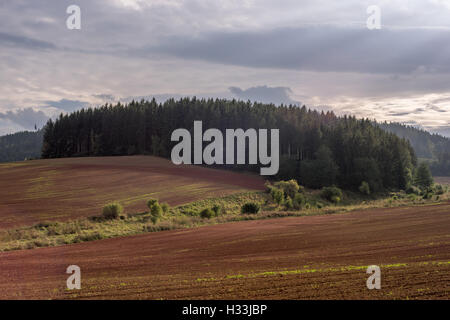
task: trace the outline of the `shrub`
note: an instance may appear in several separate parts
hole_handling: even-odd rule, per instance
[[[106,219],[117,219],[119,216],[123,211],[123,207],[118,203],[112,203],[108,204],[103,207],[102,216]]]
[[[162,215],[163,211],[161,206],[157,203],[156,203],[151,207],[151,211],[150,212],[152,217],[158,218],[159,219]]]
[[[265,188],[266,193],[269,193],[270,194],[272,190],[273,187],[269,181],[267,181],[265,182],[265,186],[266,190]]]
[[[343,195],[341,189],[335,186],[331,186],[333,187],[324,187],[321,192],[320,196],[325,199],[331,202],[335,203],[339,203],[341,200]]]
[[[244,214],[257,214],[260,210],[260,205],[256,203],[252,202],[248,202],[250,203],[245,203],[241,208],[241,213]]]
[[[158,200],[156,199],[149,199],[147,202],[147,206],[151,211],[151,209],[153,206],[154,205],[158,203]]]
[[[284,204],[287,211],[288,210],[293,209],[293,207],[294,207],[292,198],[289,195],[286,199]]]
[[[434,189],[434,193],[437,195],[441,195],[445,193],[445,191],[442,185],[438,184],[436,185],[435,185]]]
[[[150,216],[150,219],[153,224],[155,224],[159,221],[160,217],[156,216],[152,216],[154,215]]]
[[[201,218],[205,219],[209,219],[213,217],[214,216],[214,212],[213,210],[209,208],[204,208],[206,209],[203,209],[200,213]]]
[[[220,207],[220,206],[216,204],[216,205],[213,206],[212,209],[215,215],[215,216],[219,216],[222,212],[222,207]]]
[[[56,223],[54,222],[43,221],[45,222],[40,222],[35,225],[34,226],[35,229],[41,229],[41,230],[49,227],[53,225],[56,225]]]
[[[330,201],[336,204],[340,202],[341,200],[342,199],[338,196],[332,196]]]
[[[273,188],[271,192],[272,199],[275,200],[273,201],[279,205],[282,204],[282,203],[284,199],[284,194],[283,190],[277,189],[278,188]]]
[[[360,192],[365,195],[370,195],[370,188],[369,184],[365,181],[363,181],[360,186],[359,189]]]
[[[433,194],[432,192],[425,192],[423,196],[423,199],[427,200],[432,198]]]
[[[414,186],[410,186],[404,191],[408,194],[412,194],[419,195],[420,193],[420,189],[418,187]]]
[[[303,194],[297,193],[294,198],[293,201],[293,207],[298,210],[301,209],[302,209],[306,202],[306,199]]]
[[[104,237],[101,233],[97,232],[90,234],[86,234],[78,235],[73,239],[73,243],[85,242],[90,241],[100,240],[104,238]]]
[[[296,180],[292,179],[288,181],[280,181],[275,183],[274,186],[282,190],[287,198],[287,196],[294,198],[296,193],[298,193],[300,188]]]
[[[163,214],[167,214],[169,212],[170,208],[169,204],[167,203],[162,203],[161,205],[162,211],[165,213]]]

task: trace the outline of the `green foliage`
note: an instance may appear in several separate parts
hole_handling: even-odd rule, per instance
[[[431,174],[431,172],[428,166],[425,162],[421,162],[423,163],[420,163],[416,170],[415,179],[415,181],[414,181],[416,185],[423,189],[431,187],[433,184],[433,178]]]
[[[343,194],[340,188],[336,187],[337,186],[333,186],[331,187],[324,187],[321,192],[320,196],[325,199],[329,201],[334,203],[338,203],[341,201]]]
[[[156,203],[152,205],[151,210],[150,212],[153,217],[157,217],[160,218],[162,216],[163,210],[160,204],[158,203]]]
[[[43,137],[43,129],[35,132],[26,131],[24,132],[18,132],[13,134],[7,135],[0,137],[0,162],[5,162],[22,161],[28,159],[36,159],[40,158],[41,154]]]
[[[358,120],[354,117],[338,117],[331,112],[325,113],[309,110],[305,107],[280,106],[232,100],[184,98],[179,100],[170,99],[163,103],[157,103],[156,100],[139,102],[133,101],[126,105],[119,103],[91,109],[83,109],[70,114],[61,115],[56,121],[49,121],[44,129],[43,158],[71,157],[76,156],[102,156],[136,154],[150,154],[169,158],[174,143],[168,139],[175,128],[191,128],[193,119],[202,120],[204,127],[237,128],[245,128],[275,127],[280,128],[280,167],[278,179],[288,180],[295,179],[307,187],[319,188],[336,184],[342,188],[357,189],[362,181],[367,181],[372,191],[387,189],[405,189],[412,169],[415,164],[415,153],[408,142],[386,132],[367,120]],[[250,171],[260,171],[259,165],[249,165],[244,168]],[[231,166],[232,169],[242,169],[242,166]],[[364,160],[355,161],[355,155]],[[294,194],[285,193],[293,199]]]
[[[222,207],[216,204],[212,207],[213,213],[214,211],[215,216],[217,216],[221,215],[223,210]]]
[[[369,184],[365,181],[363,181],[360,186],[359,189],[360,192],[365,195],[370,195],[370,188]]]
[[[284,199],[284,191],[280,189],[273,187],[271,191],[271,196],[274,202],[278,204],[279,205],[283,203]]]
[[[157,199],[149,199],[147,202],[147,206],[151,211],[151,209],[153,206],[154,205],[159,202],[158,201]]]
[[[120,214],[123,212],[123,207],[118,203],[112,203],[108,204],[103,207],[102,216],[106,219],[118,219]]]
[[[209,208],[207,208],[203,209],[200,213],[200,217],[204,219],[210,219],[215,216],[215,214],[213,210]]]
[[[169,212],[170,208],[169,204],[167,203],[162,203],[161,206],[163,213],[166,214]]]
[[[288,197],[288,196],[292,198],[296,196],[294,195],[299,192],[300,187],[297,182],[296,180],[292,179],[288,181],[279,181],[274,184],[275,187],[279,189],[283,190],[285,196]]]
[[[314,159],[310,159],[302,162],[300,172],[301,170],[301,181],[310,187],[315,188],[319,188],[325,186],[329,186],[335,184],[337,181],[337,177],[339,173],[339,167],[336,163],[332,152],[328,146],[322,144],[314,155]]]
[[[284,203],[286,210],[289,210],[294,208],[293,201],[291,197],[289,196],[288,196],[285,201]]]
[[[302,209],[306,203],[306,199],[304,195],[299,193],[297,193],[294,198],[293,201],[293,207],[298,210]]]
[[[412,194],[419,195],[421,192],[419,188],[415,186],[410,186],[404,191],[408,194]]]
[[[437,195],[441,195],[445,193],[445,189],[442,185],[438,184],[436,184],[433,189],[434,189],[434,193]]]
[[[241,211],[242,214],[257,214],[260,210],[261,208],[259,204],[252,202],[248,202],[250,203],[246,203],[242,206]]]

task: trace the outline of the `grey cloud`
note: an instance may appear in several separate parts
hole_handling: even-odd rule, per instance
[[[290,96],[292,92],[290,88],[284,87],[276,87],[260,86],[256,86],[258,87],[253,87],[243,90],[237,87],[230,87],[229,89],[232,94],[236,97],[243,100],[247,100],[260,102],[265,103],[272,103],[277,105],[284,104],[301,104],[300,102],[292,100]]]
[[[43,102],[48,106],[51,106],[68,112],[75,111],[80,109],[89,107],[90,104],[87,102],[76,100],[60,99],[62,100],[56,101],[47,101]]]
[[[0,113],[0,119],[9,120],[19,125],[25,129],[33,129],[35,125],[40,129],[48,120],[50,118],[41,111],[36,111],[31,108],[27,108],[23,109],[20,109],[16,111],[12,112],[13,111],[8,111],[4,113]]]
[[[445,110],[437,106],[432,104],[428,104],[427,107],[428,108],[434,111],[444,113],[448,111],[450,111],[450,110]]]
[[[373,31],[362,28],[318,26],[317,27],[283,28],[266,31],[230,33],[231,32],[213,33],[189,38],[185,37],[173,38],[156,46],[148,46],[140,50],[141,55],[157,52],[187,59],[207,60],[211,62],[251,67],[268,68],[279,68],[318,71],[377,73],[397,74],[410,73],[425,73],[450,72],[450,31],[446,30],[410,29],[395,30],[391,29],[384,29]]]
[[[24,36],[5,33],[0,32],[0,46],[18,47],[22,48],[31,49],[53,49],[57,47],[49,42],[35,39]]]

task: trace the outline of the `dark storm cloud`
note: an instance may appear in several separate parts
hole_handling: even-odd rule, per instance
[[[290,96],[291,92],[292,92],[290,88],[284,87],[276,87],[260,86],[256,86],[258,87],[253,87],[243,90],[237,87],[230,87],[229,90],[235,97],[243,100],[247,100],[260,102],[265,103],[272,103],[276,105],[285,104],[300,104],[300,102],[292,100]]]
[[[215,33],[194,37],[171,38],[157,46],[152,46],[141,50],[141,54],[152,52],[158,52],[182,58],[204,60],[212,62],[250,67],[295,69],[299,70],[398,74],[416,72],[450,72],[450,31],[437,29],[384,29],[371,31],[363,27],[357,28],[319,26],[317,27],[291,28],[283,28],[266,31],[230,33]]]
[[[36,111],[31,108],[27,108],[23,109],[20,109],[14,112],[10,111],[3,113],[0,112],[0,119],[9,120],[17,124],[26,129],[33,129],[35,125],[40,129],[46,122],[50,118],[41,111]]]

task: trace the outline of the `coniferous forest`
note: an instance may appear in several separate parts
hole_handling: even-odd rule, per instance
[[[331,185],[337,185],[344,188],[357,189],[364,180],[369,183],[371,190],[378,191],[389,189],[404,189],[412,182],[412,174],[417,161],[410,143],[373,125],[369,120],[359,120],[353,117],[338,117],[332,112],[322,113],[295,106],[280,106],[231,100],[184,98],[177,101],[172,99],[162,103],[151,101],[132,102],[128,104],[107,105],[93,109],[83,109],[67,115],[62,115],[55,121],[50,120],[44,128],[43,158],[128,155],[145,154],[170,158],[171,149],[178,142],[171,142],[171,133],[177,128],[185,128],[192,131],[194,120],[202,120],[204,131],[208,128],[229,129],[280,129],[280,169],[276,178],[281,179],[295,178],[307,187],[318,188]],[[258,166],[230,166],[235,169],[256,170]]]
[[[43,134],[42,129],[37,131],[25,131],[7,135],[0,137],[0,162],[23,161],[21,160],[40,158],[41,154]]]

